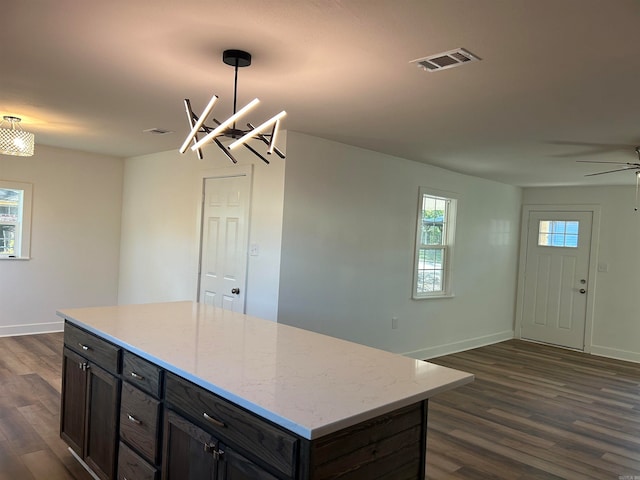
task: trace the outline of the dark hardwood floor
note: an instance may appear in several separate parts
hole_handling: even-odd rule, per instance
[[[640,365],[597,357],[537,344],[514,340],[430,360],[436,363],[471,372],[477,376],[475,382],[438,396],[430,401],[427,464],[427,479],[587,479],[640,480]],[[67,479],[90,480],[89,476],[72,457],[58,435],[61,376],[62,333],[0,338],[0,480]]]
[[[0,480],[32,480],[36,479],[59,480],[68,479],[91,480],[90,476],[69,453],[66,445],[59,437],[59,419],[63,333],[0,338]]]
[[[427,479],[589,479],[640,480],[640,365],[522,341],[514,340],[430,360],[436,363],[476,374],[476,382],[435,397],[430,401],[427,458]]]

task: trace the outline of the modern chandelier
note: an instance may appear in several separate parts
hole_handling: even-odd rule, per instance
[[[6,115],[0,123],[0,154],[19,156],[33,156],[34,152],[34,134],[23,130],[19,124],[22,118]]]
[[[224,50],[223,55],[223,62],[235,68],[233,108],[233,114],[227,119],[221,122],[215,118],[211,119],[217,126],[207,126],[205,123],[218,99],[217,95],[213,95],[200,116],[194,115],[189,98],[185,99],[184,103],[189,124],[191,129],[179,150],[183,155],[191,143],[191,149],[197,153],[199,159],[203,159],[202,147],[209,142],[216,144],[233,163],[238,162],[230,152],[240,146],[244,146],[268,165],[268,159],[247,142],[251,140],[257,140],[267,146],[266,155],[276,154],[284,160],[285,156],[275,145],[278,135],[281,120],[287,113],[283,111],[256,127],[250,122],[246,123],[247,129],[237,127],[236,122],[259,103],[260,99],[256,98],[236,112],[237,94],[238,68],[251,65],[251,56],[248,52],[240,50]],[[226,146],[221,141],[226,139],[233,140]],[[199,134],[204,134],[203,138],[199,138]]]

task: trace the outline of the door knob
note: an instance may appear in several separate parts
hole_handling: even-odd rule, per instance
[[[240,293],[240,289],[236,287],[237,288],[233,288],[231,291],[232,294],[236,294],[236,295]]]
[[[583,288],[578,291],[582,294],[585,294],[586,292],[587,291]]]

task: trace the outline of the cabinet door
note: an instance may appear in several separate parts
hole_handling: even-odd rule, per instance
[[[217,480],[218,452],[218,440],[211,435],[174,412],[165,409],[163,454],[162,480]]]
[[[218,480],[278,480],[277,477],[270,474],[257,465],[233,450],[223,445],[220,448],[220,471]]]
[[[115,475],[116,455],[118,434],[118,418],[120,390],[120,380],[94,364],[90,364],[87,377],[87,389],[85,451],[85,461],[101,479],[113,479]]]
[[[60,433],[61,438],[82,458],[85,453],[84,448],[87,381],[87,368],[88,363],[85,359],[65,347],[63,351],[63,355]]]

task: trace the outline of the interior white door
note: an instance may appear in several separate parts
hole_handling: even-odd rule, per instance
[[[592,212],[550,211],[529,211],[526,252],[521,330],[522,338],[583,350],[586,319],[589,272],[589,263],[592,221]]]
[[[247,261],[248,220],[250,185],[250,178],[246,175],[205,179],[202,214],[202,226],[199,301],[233,311],[244,313]]]

